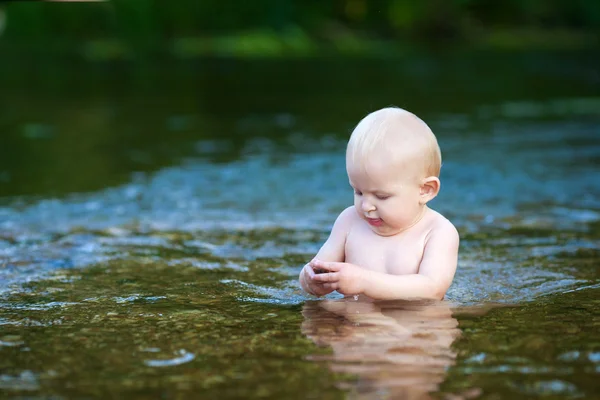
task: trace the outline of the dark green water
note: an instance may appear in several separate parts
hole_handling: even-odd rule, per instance
[[[600,371],[599,304],[600,181],[596,179],[600,163],[600,96],[595,54],[466,54],[381,60],[335,59],[264,61],[203,60],[186,63],[164,61],[151,64],[87,64],[76,59],[67,62],[24,55],[0,66],[0,395],[10,398],[241,398],[422,398],[430,395],[444,398],[594,398],[599,389],[596,377]],[[391,104],[411,109],[429,122],[439,139],[444,157],[442,192],[432,205],[456,223],[462,237],[459,270],[445,303],[371,303],[330,299],[318,302],[303,295],[295,279],[300,269],[322,244],[337,213],[352,201],[343,163],[344,144],[350,129],[368,111]]]

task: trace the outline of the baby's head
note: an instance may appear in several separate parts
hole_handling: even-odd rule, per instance
[[[435,136],[428,126],[420,119],[413,114],[400,108],[384,108],[368,115],[360,121],[353,131],[347,147],[346,160],[347,170],[351,185],[355,188],[355,208],[379,234],[394,234],[411,226],[420,219],[425,204],[436,196],[440,188],[439,176],[441,164],[441,152]]]
[[[411,167],[411,172],[424,177],[431,176],[439,177],[441,162],[441,153],[435,136],[426,123],[413,114],[403,109],[390,107],[378,110],[369,114],[361,120],[352,133],[347,149],[347,163],[366,167],[370,161],[384,162],[390,167]]]

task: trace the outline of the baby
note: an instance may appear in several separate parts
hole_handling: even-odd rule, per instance
[[[414,114],[398,108],[384,108],[368,115],[360,121],[352,133],[346,150],[346,168],[350,184],[354,190],[354,205],[345,209],[338,217],[327,240],[314,259],[302,268],[299,279],[303,289],[313,295],[320,296],[336,291],[344,295],[363,295],[376,300],[399,299],[442,299],[452,282],[457,266],[459,235],[451,222],[427,205],[440,191],[441,153],[435,136],[428,126]]]

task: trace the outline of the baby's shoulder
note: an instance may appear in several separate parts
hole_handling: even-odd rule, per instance
[[[358,218],[357,214],[355,211],[354,206],[350,206],[345,209],[340,213],[335,222],[333,229],[336,231],[342,231],[347,234],[352,228]]]
[[[353,224],[355,221],[360,219],[357,214],[355,210],[355,207],[353,205],[348,207],[341,212],[337,218],[336,223],[348,224],[349,225]]]
[[[444,235],[450,237],[454,237],[458,238],[458,232],[456,228],[452,222],[435,210],[429,209],[430,213],[428,228],[430,235]]]

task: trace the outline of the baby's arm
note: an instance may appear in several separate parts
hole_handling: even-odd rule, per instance
[[[439,222],[432,230],[426,243],[422,260],[417,274],[395,275],[367,270],[352,264],[337,262],[317,262],[312,264],[325,269],[330,273],[315,276],[313,280],[331,284],[327,287],[332,287],[339,292],[346,295],[364,294],[374,299],[415,299],[419,298],[442,299],[450,286],[456,270],[457,264],[459,241],[458,233],[453,225],[445,219]]]
[[[351,225],[353,216],[355,215],[354,207],[352,206],[345,209],[338,217],[335,222],[329,237],[318,252],[315,258],[326,261],[333,262],[343,262],[345,259],[345,247],[346,237]],[[316,274],[310,264],[305,265],[300,274],[299,278],[300,284],[305,291],[314,295],[321,296],[332,292],[335,289],[329,288],[330,285],[319,282],[314,282],[311,278]]]

